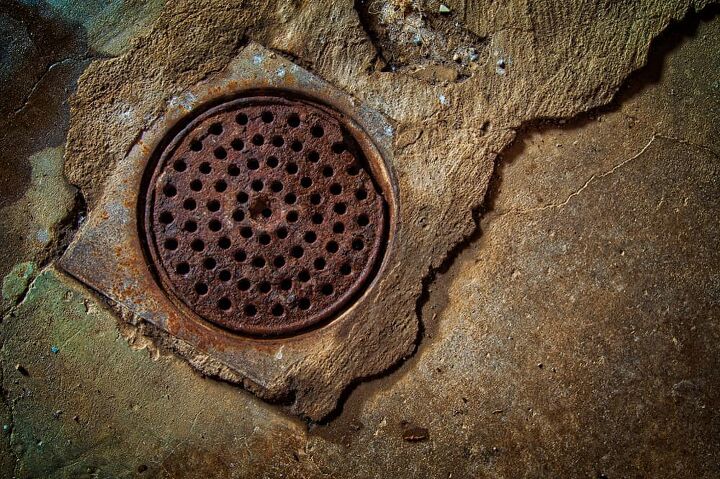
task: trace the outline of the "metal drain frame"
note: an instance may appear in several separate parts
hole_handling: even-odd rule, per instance
[[[252,42],[223,71],[170,100],[162,117],[140,135],[125,158],[118,162],[108,180],[102,196],[58,263],[64,271],[131,312],[136,321],[148,323],[180,341],[185,351],[177,350],[194,363],[219,364],[230,369],[232,374],[217,374],[243,385],[265,399],[278,400],[296,395],[299,402],[304,391],[323,390],[325,397],[313,399],[313,405],[298,406],[302,414],[318,419],[329,412],[346,386],[354,380],[391,364],[397,359],[381,348],[362,350],[346,346],[358,322],[379,320],[378,316],[366,318],[364,304],[378,297],[385,271],[397,255],[394,248],[398,225],[399,193],[391,166],[393,127],[381,114],[363,105],[302,68]],[[182,128],[184,120],[242,93],[255,95],[266,91],[283,91],[327,105],[345,116],[346,126],[356,138],[387,204],[387,245],[374,275],[359,297],[331,321],[317,328],[293,336],[268,339],[238,335],[199,319],[178,307],[159,286],[147,265],[138,228],[138,199],[150,159],[174,129]],[[319,365],[328,360],[327,354],[335,354],[331,360],[354,365],[340,379],[325,378]],[[320,379],[323,385],[305,383]]]
[[[186,310],[187,314],[218,325],[217,321],[202,317],[191,309],[173,288],[168,272],[162,269],[159,260],[158,246],[148,244],[156,234],[150,232],[152,227],[149,222],[152,207],[148,191],[155,189],[153,185],[163,174],[158,168],[163,159],[183,138],[192,134],[192,127],[206,120],[211,115],[222,113],[226,110],[238,107],[257,108],[256,103],[274,105],[286,102],[290,105],[302,105],[335,120],[342,129],[348,130],[347,119],[327,106],[313,101],[305,96],[288,98],[287,92],[269,91],[257,96],[252,90],[229,101],[190,115],[183,124],[187,123],[177,135],[171,132],[169,137],[161,143],[151,157],[145,177],[146,184],[142,187],[138,207],[138,214],[145,220],[138,223],[141,238],[147,238],[144,250],[148,264],[159,283],[179,308]],[[353,300],[361,295],[376,273],[385,249],[387,226],[387,207],[384,197],[380,194],[382,213],[379,220],[382,224],[376,225],[377,239],[370,252],[368,264],[363,270],[357,283],[326,311],[322,311],[317,316],[301,322],[296,326],[276,326],[272,329],[263,327],[247,327],[239,328],[235,333],[259,337],[281,337],[316,328],[338,316],[345,309],[353,304]],[[364,149],[353,145],[370,142],[369,138],[353,136],[351,148],[361,157],[356,159],[362,170],[370,170],[371,166],[364,156]],[[377,187],[372,171],[368,171],[369,181]],[[220,325],[226,329],[233,330],[226,326]],[[295,206],[294,211],[302,208]],[[377,188],[382,194],[382,188]],[[226,254],[232,254],[229,250]]]

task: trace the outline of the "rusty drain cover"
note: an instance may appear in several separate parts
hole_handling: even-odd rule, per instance
[[[357,141],[343,125],[342,116],[325,107],[306,100],[260,95],[230,101],[206,111],[171,139],[157,158],[152,176],[144,191],[144,232],[150,257],[163,286],[201,318],[235,332],[262,336],[294,333],[326,321],[347,306],[359,294],[373,274],[384,247],[386,228],[386,204]]]

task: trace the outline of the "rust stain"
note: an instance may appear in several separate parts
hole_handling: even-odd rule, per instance
[[[385,231],[385,203],[371,176],[361,149],[329,110],[305,101],[274,97],[254,97],[228,102],[200,116],[176,137],[160,159],[147,195],[146,227],[147,243],[165,287],[202,318],[236,332],[266,336],[296,332],[322,322],[346,306],[367,282],[381,252]]]

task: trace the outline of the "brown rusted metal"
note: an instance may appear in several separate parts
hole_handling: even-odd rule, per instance
[[[344,308],[359,294],[374,272],[384,245],[387,219],[385,201],[355,138],[344,126],[340,117],[327,107],[301,99],[276,96],[257,96],[230,101],[204,112],[174,137],[159,156],[145,194],[144,226],[148,251],[163,287],[203,319],[238,333],[267,336],[295,333],[326,321]]]

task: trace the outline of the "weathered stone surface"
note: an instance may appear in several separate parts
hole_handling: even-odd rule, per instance
[[[81,286],[48,269],[2,325],[3,393],[19,477],[717,477],[720,458],[718,361],[718,20],[701,25],[691,38],[665,37],[654,63],[633,80],[612,110],[524,132],[504,153],[477,232],[419,303],[425,335],[417,354],[387,377],[357,386],[333,422],[307,430],[246,392],[200,377],[177,358],[153,352],[154,362],[118,335],[115,314]],[[374,66],[374,55],[356,56],[354,37],[329,34],[326,54],[316,53],[318,38],[305,49],[281,34],[293,31],[320,37],[335,30],[316,19],[327,17],[353,34],[343,6],[302,6],[297,16],[289,7],[278,6],[279,22],[260,21],[252,32],[274,28],[264,43],[303,53],[298,60],[365,100],[397,112],[396,146],[405,189],[423,191],[439,205],[408,216],[436,234],[413,247],[441,263],[449,247],[471,228],[469,212],[484,190],[465,169],[478,160],[473,131],[457,132],[466,142],[456,146],[453,127],[497,114],[502,103],[487,103],[487,111],[477,116],[468,99],[483,89],[455,84],[424,84],[429,94],[414,104],[417,119],[404,98],[418,98],[411,87],[421,79],[392,79],[393,72],[370,73],[380,94],[353,86],[357,69],[344,68],[354,58]],[[575,70],[571,59],[585,58],[585,49],[567,53],[564,40],[578,37],[577,14],[559,16],[572,26],[542,35],[572,71],[559,73],[554,87],[528,80],[518,87],[535,113],[537,104],[576,105],[580,110],[604,102],[631,67],[620,67],[593,48],[589,65]],[[652,33],[686,5],[667,2],[624,5],[629,16],[584,5],[605,27],[590,31],[587,44],[607,42],[610,54],[641,63]],[[478,35],[508,35],[548,10],[494,2],[491,5],[449,3],[453,12],[467,12],[468,26]],[[92,91],[127,69],[137,76],[144,67],[151,78],[137,95],[151,95],[167,85],[164,74],[174,69],[146,66],[131,69],[125,58],[94,66],[85,78]],[[189,17],[213,29],[217,23],[178,3],[155,25],[162,37],[170,23]],[[104,178],[97,165],[86,170],[91,173],[83,188],[98,195]],[[120,158],[129,141],[108,134],[108,155]],[[11,477],[15,461],[10,449],[0,449],[2,473]],[[402,438],[409,427],[428,430],[428,440],[409,443]],[[197,47],[208,39],[199,28],[181,39]],[[603,77],[580,101],[573,86]],[[641,50],[628,57],[611,42],[626,40]],[[496,61],[487,65],[499,78],[510,78],[515,60],[498,73]],[[137,47],[174,54],[142,38]],[[136,346],[148,345],[134,330],[124,331]],[[450,111],[434,105],[440,91],[449,102]],[[223,44],[223,32],[233,31],[226,22],[213,31]],[[101,141],[76,148],[98,152]],[[477,122],[478,129],[491,131],[496,125]],[[538,38],[517,48],[536,49]],[[516,88],[496,83],[488,91]],[[535,97],[534,89],[546,89],[545,99]],[[21,375],[14,364],[24,365],[30,375]],[[422,182],[412,171],[428,172]],[[248,20],[235,11],[239,26]]]
[[[159,9],[160,2],[127,1],[113,2],[98,0],[79,2],[54,1],[48,2],[10,0],[0,4],[0,36],[3,40],[0,57],[0,141],[3,145],[0,155],[0,242],[5,246],[0,252],[0,277],[5,275],[16,263],[28,261],[45,263],[52,258],[63,238],[53,224],[45,226],[48,235],[46,240],[40,242],[28,239],[37,233],[40,224],[49,217],[43,213],[48,207],[38,203],[38,198],[61,214],[67,214],[64,196],[57,197],[57,185],[67,183],[62,174],[62,154],[69,124],[68,96],[74,91],[76,81],[91,59],[97,56],[118,55],[129,47],[128,38],[144,31]],[[38,192],[37,178],[41,175],[43,179]],[[48,168],[50,162],[55,162],[56,168]],[[82,206],[80,201],[72,214]]]
[[[192,1],[168,4],[148,36],[141,37],[124,56],[91,65],[82,76],[73,105],[73,120],[67,144],[66,171],[72,183],[80,185],[92,208],[97,203],[108,168],[123,160],[144,131],[152,128],[162,117],[170,101],[200,82],[213,80],[242,49],[247,37],[291,56],[329,82],[392,119],[396,138],[389,165],[397,178],[400,210],[393,257],[378,289],[386,293],[373,299],[362,322],[345,333],[354,338],[352,359],[332,361],[334,347],[328,342],[327,353],[292,369],[292,378],[282,380],[288,389],[296,383],[294,410],[317,421],[331,411],[321,404],[334,403],[347,385],[360,377],[377,374],[406,357],[413,347],[420,328],[414,306],[421,293],[421,280],[442,263],[448,251],[474,230],[473,211],[481,205],[497,154],[509,145],[522,122],[541,117],[572,115],[609,101],[623,78],[643,62],[651,39],[674,18],[682,17],[688,8],[702,7],[701,3],[667,5],[661,1],[626,6],[644,20],[643,29],[618,20],[617,10],[603,14],[616,20],[603,24],[600,39],[595,30],[584,28],[583,6],[557,10],[554,5],[543,5],[532,17],[537,23],[530,32],[508,29],[490,37],[477,55],[482,59],[462,82],[437,84],[418,77],[376,70],[378,53],[351,3],[219,3],[197,8]],[[575,26],[575,42],[596,45],[582,50],[588,61],[558,70],[556,62],[546,61],[543,48],[564,47],[554,53],[563,58],[578,57],[577,45],[568,45],[553,10]],[[399,21],[409,21],[418,7],[411,2],[391,2],[400,8]],[[451,47],[474,37],[445,29]],[[437,53],[435,63],[453,62]],[[533,41],[533,31],[542,33],[541,41]],[[632,40],[620,45],[618,38]],[[591,83],[594,74],[600,81]]]

